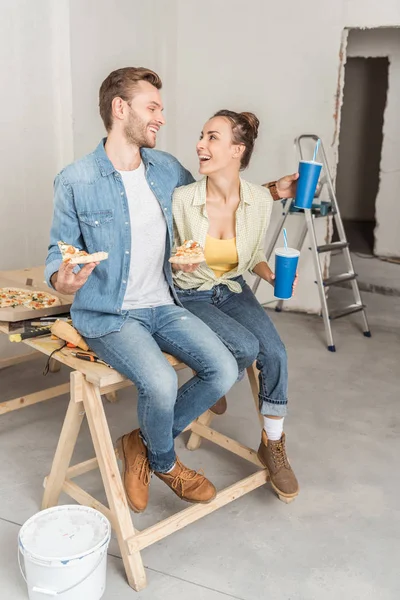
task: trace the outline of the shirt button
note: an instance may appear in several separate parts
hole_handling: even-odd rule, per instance
[[[151,185],[154,186],[154,182],[151,182]]]
[[[121,192],[121,196],[125,195],[124,194],[124,192]]]
[[[129,225],[129,221],[128,223],[126,220],[125,225]]]
[[[120,311],[120,309],[117,309],[118,314]]]
[[[164,211],[167,211],[169,209],[166,207],[164,207]]]
[[[96,226],[97,224],[98,226],[99,222],[97,220],[94,222]]]
[[[129,251],[127,250],[126,249],[125,254],[129,255]]]
[[[127,283],[126,280],[123,280],[122,283],[125,284]]]

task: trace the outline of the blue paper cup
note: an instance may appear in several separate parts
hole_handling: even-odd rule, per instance
[[[294,206],[295,208],[310,209],[312,205],[316,189],[322,166],[321,163],[310,161],[300,161],[299,166],[299,178],[297,182],[297,188]]]
[[[292,288],[296,274],[297,267],[300,253],[299,250],[290,248],[275,248],[275,274],[274,295],[276,299],[286,300],[292,298]]]

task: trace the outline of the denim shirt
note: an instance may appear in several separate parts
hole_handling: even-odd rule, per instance
[[[128,317],[128,312],[121,309],[127,285],[130,265],[131,237],[131,221],[136,215],[130,215],[125,189],[120,175],[116,170],[105,152],[103,139],[94,152],[69,165],[56,176],[54,187],[54,213],[45,272],[47,284],[51,286],[50,278],[59,269],[62,259],[57,243],[60,240],[91,253],[102,251],[109,252],[109,257],[95,268],[82,288],[76,293],[71,310],[74,325],[84,337],[100,337],[114,331],[119,331]],[[168,260],[173,245],[172,196],[174,188],[194,182],[192,175],[170,154],[156,150],[142,149],[141,155],[145,168],[145,176],[165,216],[168,232],[166,239],[164,273],[175,302],[180,305],[173,286],[171,266]]]

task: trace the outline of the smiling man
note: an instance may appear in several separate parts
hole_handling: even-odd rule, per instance
[[[56,178],[54,215],[46,267],[46,279],[57,290],[66,294],[76,294],[71,311],[74,325],[86,339],[89,346],[102,359],[135,383],[138,390],[138,412],[139,428],[123,436],[118,442],[120,457],[123,463],[123,479],[129,505],[136,512],[146,509],[151,470],[182,499],[195,503],[211,502],[216,493],[215,486],[202,475],[184,466],[175,455],[174,439],[182,430],[226,393],[237,379],[238,367],[235,358],[207,325],[182,307],[174,290],[169,260],[172,244],[172,221],[171,198],[175,188],[193,181],[192,177],[172,155],[154,150],[158,130],[165,122],[162,112],[161,82],[157,74],[145,68],[123,68],[111,73],[101,85],[99,96],[100,113],[108,135],[93,152],[65,168]],[[63,263],[57,243],[60,240],[89,252],[104,251],[110,253],[107,261],[85,265],[75,274],[73,265]],[[178,390],[176,373],[165,357],[163,351],[173,354],[197,373]],[[256,356],[250,354],[245,360],[250,365]]]

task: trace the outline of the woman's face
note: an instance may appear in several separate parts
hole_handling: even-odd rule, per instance
[[[199,172],[205,175],[209,175],[218,171],[230,169],[239,171],[240,167],[240,159],[244,149],[243,144],[232,144],[232,128],[230,123],[225,117],[213,117],[206,123],[200,136],[200,140],[197,144],[196,148],[199,159]]]

